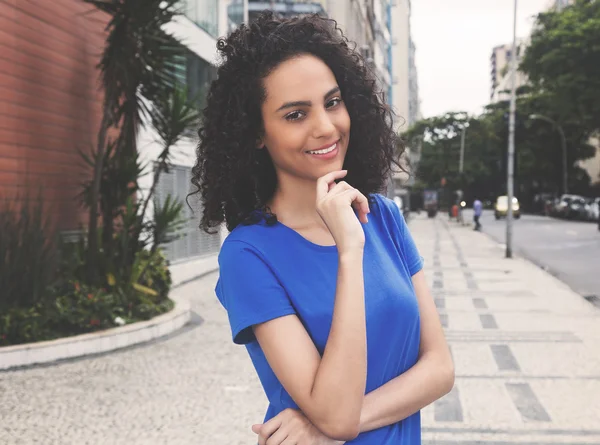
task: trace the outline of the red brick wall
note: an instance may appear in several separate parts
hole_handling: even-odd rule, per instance
[[[96,134],[101,118],[101,94],[98,89],[98,72],[96,68],[104,43],[103,33],[106,17],[79,0],[0,0],[0,198],[22,194],[27,185],[34,194],[41,187],[47,204],[52,208],[55,221],[60,229],[77,229],[85,220],[85,212],[78,204],[76,197],[81,179],[88,174],[82,165],[78,149],[87,151],[96,142]]]

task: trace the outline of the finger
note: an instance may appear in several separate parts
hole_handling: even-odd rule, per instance
[[[254,424],[256,425],[252,425],[252,430],[255,434],[259,434],[262,426],[262,424]]]
[[[341,170],[337,171],[331,172],[321,177],[317,181],[317,199],[321,199],[328,193],[330,184],[334,182],[337,179],[343,178],[347,174],[347,170]]]
[[[353,189],[355,187],[353,187],[346,182],[345,181],[341,181],[338,183],[333,183],[330,185],[330,189],[327,195],[330,196],[334,196],[344,191]]]
[[[368,203],[368,199],[361,192],[356,189],[351,189],[353,190],[348,190],[342,193],[345,199],[348,199],[352,207],[357,211],[359,220],[364,224],[368,223],[368,219],[367,215],[370,211]]]
[[[286,430],[282,427],[277,430],[267,439],[266,444],[267,445],[281,445],[285,441],[288,436],[289,435],[287,430]]]
[[[267,440],[274,432],[278,430],[282,423],[281,417],[277,416],[264,423],[260,429],[259,440],[259,445],[267,445]]]

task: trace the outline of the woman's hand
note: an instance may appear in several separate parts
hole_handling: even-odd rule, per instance
[[[339,252],[344,253],[355,250],[360,250],[364,249],[365,238],[364,231],[360,223],[368,223],[367,215],[370,211],[368,199],[359,191],[343,181],[336,184],[334,180],[343,178],[347,174],[346,170],[330,172],[317,180],[317,211],[327,226],[335,241]],[[358,219],[352,210],[353,208],[358,212]]]
[[[288,408],[283,411],[265,423],[252,426],[252,431],[258,435],[258,445],[342,445],[346,442],[331,439],[322,434],[300,411]]]

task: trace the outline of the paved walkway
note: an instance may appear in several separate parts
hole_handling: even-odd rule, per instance
[[[417,216],[409,224],[426,263],[426,270],[456,363],[457,382],[451,394],[423,410],[424,445],[600,444],[600,312],[557,280],[522,259],[504,260],[502,248],[482,234],[446,222],[441,215],[436,221]],[[179,290],[189,296],[196,315],[192,323],[182,331],[162,341],[111,354],[49,366],[0,373],[0,444],[144,444],[244,445],[256,443],[249,427],[263,418],[266,401],[244,348],[232,345],[226,316],[213,295],[216,274],[186,285]]]

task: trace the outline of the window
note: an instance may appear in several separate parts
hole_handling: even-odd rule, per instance
[[[186,16],[201,28],[214,37],[218,37],[218,20],[219,0],[186,0],[185,11]]]
[[[241,24],[243,23],[244,19],[244,0],[231,0],[227,7],[228,25],[228,32],[231,32]]]
[[[217,75],[217,69],[212,65],[191,51],[186,50],[185,54],[179,57],[175,68],[178,81],[187,88],[188,98],[196,102],[198,110],[202,110],[205,106],[207,93],[212,81],[216,79]]]
[[[183,204],[183,217],[187,220],[186,224],[178,234],[179,238],[161,247],[168,260],[174,261],[215,254],[220,250],[220,234],[209,235],[199,228],[201,209],[195,208],[193,212],[186,203],[186,195],[192,190],[191,179],[191,169],[186,166],[172,166],[168,173],[162,172],[156,190],[156,198],[159,202],[163,203],[169,195]],[[196,199],[190,198],[190,203],[197,202]]]

